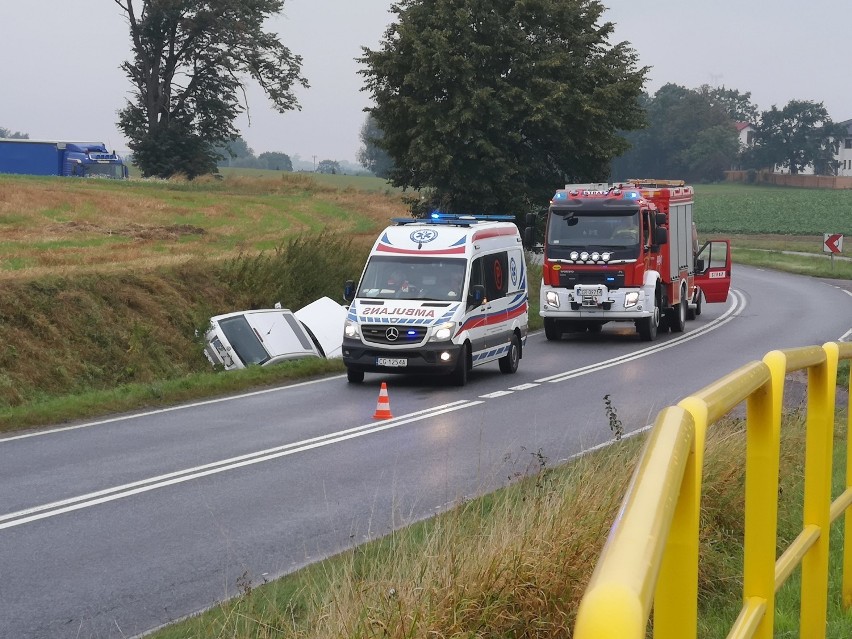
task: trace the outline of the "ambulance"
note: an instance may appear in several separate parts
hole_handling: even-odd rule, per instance
[[[429,218],[419,219],[397,218],[379,236],[372,249],[358,284],[351,280],[345,283],[344,298],[350,303],[344,329],[342,352],[349,383],[361,383],[367,373],[437,374],[446,376],[456,386],[464,386],[473,367],[496,362],[502,374],[515,374],[525,346],[528,330],[528,276],[521,236],[511,216],[480,216],[434,214]]]

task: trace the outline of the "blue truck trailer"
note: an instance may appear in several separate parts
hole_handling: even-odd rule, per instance
[[[0,138],[0,173],[51,176],[98,177],[117,179],[128,179],[128,169],[122,158],[113,152],[108,151],[104,143],[94,143]]]

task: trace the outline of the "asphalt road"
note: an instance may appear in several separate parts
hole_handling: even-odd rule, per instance
[[[852,326],[852,291],[829,282],[738,266],[728,304],[708,305],[683,334],[663,334],[653,343],[640,342],[631,325],[608,325],[600,335],[574,335],[549,343],[541,333],[530,335],[517,375],[501,375],[496,364],[474,370],[466,388],[448,387],[438,380],[368,375],[364,384],[348,384],[343,376],[0,439],[0,638],[133,637],[237,594],[240,582],[258,584],[442,510],[462,499],[490,491],[535,468],[543,457],[551,466],[612,439],[603,399],[607,394],[628,432],[645,428],[662,409],[772,349],[817,344],[849,337]],[[379,385],[387,380],[393,420],[373,420]]]

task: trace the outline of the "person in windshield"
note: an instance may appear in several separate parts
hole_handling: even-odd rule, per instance
[[[618,218],[612,234],[612,239],[623,241],[633,244],[638,243],[639,235],[639,230],[632,218],[628,217]]]
[[[406,276],[401,270],[397,269],[397,270],[392,271],[388,279],[386,288],[397,293],[398,296],[405,297],[413,296],[417,294],[419,289],[411,284],[408,280]]]

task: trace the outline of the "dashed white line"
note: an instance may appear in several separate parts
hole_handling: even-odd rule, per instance
[[[595,372],[648,356],[657,352],[671,348],[683,342],[694,339],[720,327],[740,314],[745,307],[745,300],[738,291],[732,291],[733,304],[718,318],[697,330],[686,333],[681,336],[653,346],[648,347],[632,353],[593,364],[570,371],[564,372],[535,380],[539,382],[557,383]]]
[[[472,407],[484,403],[478,400],[460,400],[454,402],[404,415],[377,423],[372,423],[264,450],[158,476],[6,514],[0,516],[0,530],[14,527],[38,520],[200,478],[360,437],[438,415]],[[563,381],[645,356],[699,336],[724,324],[741,312],[744,301],[733,291],[733,304],[722,316],[698,330],[660,345],[646,348],[632,354],[537,380],[480,396],[483,400],[511,395],[515,392],[534,388],[545,382],[553,383]],[[234,397],[206,401],[129,416],[134,417],[223,401]],[[129,418],[125,416],[76,426],[69,429],[80,428]],[[247,393],[241,397],[276,391],[284,388]],[[9,438],[5,441],[33,436],[35,433]],[[852,334],[851,329],[841,340]]]
[[[247,466],[360,437],[431,417],[479,405],[482,401],[461,400],[440,406],[404,415],[377,423],[371,423],[337,432],[256,452],[142,480],[15,512],[0,515],[0,530],[15,527],[34,521],[108,502],[238,468]]]
[[[502,390],[478,396],[481,398],[486,399],[491,399],[513,394],[513,391],[509,390]]]

